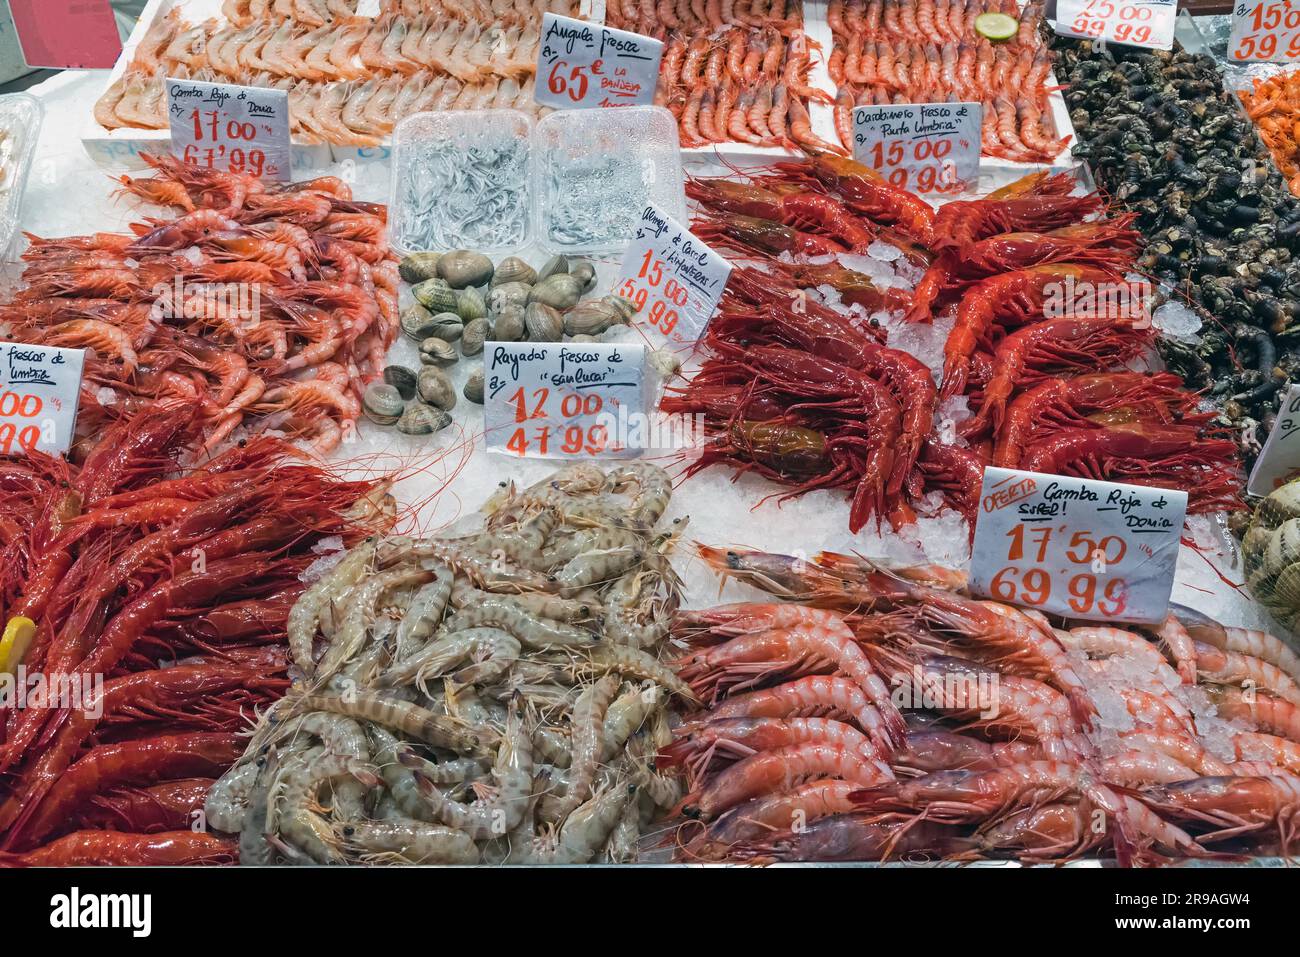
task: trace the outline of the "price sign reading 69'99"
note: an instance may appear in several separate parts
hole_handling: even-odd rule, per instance
[[[1228,47],[1228,59],[1234,62],[1269,61],[1288,61],[1300,58],[1300,3],[1293,3],[1288,0],[1240,0],[1233,7],[1230,39]]]
[[[288,91],[198,81],[166,79],[173,154],[186,163],[233,173],[248,174],[275,181],[287,181],[291,174]]]
[[[679,223],[652,204],[643,210],[635,233],[624,254],[622,268],[615,292],[636,304],[639,316],[669,344],[688,345],[698,340],[717,307],[730,275],[731,265]]]
[[[990,467],[985,468],[972,555],[970,586],[973,592],[1047,613],[1092,620],[1155,622],[1165,618],[1173,581],[1187,501],[1185,492]]]

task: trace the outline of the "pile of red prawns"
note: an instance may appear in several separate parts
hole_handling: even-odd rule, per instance
[[[677,809],[676,845],[679,860],[818,861],[1010,857],[1038,864],[1100,854],[1126,865],[1251,854],[1290,855],[1300,803],[1300,658],[1272,634],[1224,627],[1189,613],[1138,631],[1049,621],[1036,612],[964,597],[953,575],[926,568],[889,573],[845,556],[822,554],[812,563],[784,556],[700,548],[717,569],[794,601],[730,605],[678,614],[673,634],[690,648],[674,665],[706,707],[687,718],[656,764],[684,772],[688,792]]]
[[[37,631],[20,662],[24,677],[0,708],[0,864],[63,865],[227,863],[237,858],[237,841],[198,827],[209,786],[244,752],[247,725],[288,687],[287,615],[305,585],[299,575],[322,556],[312,547],[332,536],[338,547],[349,546],[386,525],[371,483],[341,481],[316,466],[298,463],[282,441],[267,436],[240,442],[188,472],[177,466],[202,441],[202,414],[192,406],[170,401],[143,407],[75,447],[70,461],[36,453],[0,463],[0,620],[31,619]]]
[[[938,209],[854,161],[815,151],[807,159],[784,161],[740,178],[690,180],[686,192],[700,206],[692,228],[704,240],[755,265],[736,269],[702,343],[709,358],[685,386],[669,389],[661,405],[666,412],[702,414],[710,439],[688,473],[722,462],[792,487],[792,495],[823,487],[851,490],[850,531],[886,518],[896,527],[911,521],[918,498],[935,490],[972,522],[986,464],[1186,490],[1192,513],[1238,508],[1241,479],[1234,446],[1176,376],[1128,369],[1153,355],[1154,333],[1144,308],[1049,316],[1055,290],[1130,287],[1125,277],[1140,239],[1127,217],[1107,218],[1099,195],[1072,196],[1073,177],[1033,174],[981,200],[951,202]],[[942,370],[932,370],[909,353],[887,347],[884,329],[862,317],[888,311],[922,323],[950,307],[956,312]],[[862,254],[877,239],[894,245],[926,272],[913,292],[883,287],[839,261],[845,254]],[[970,413],[947,442],[935,428],[941,402],[964,394]],[[813,296],[826,285],[859,316],[831,308]]]
[[[398,273],[386,240],[386,207],[353,200],[347,184],[331,176],[295,184],[264,183],[255,177],[184,165],[171,157],[145,157],[156,170],[152,178],[121,177],[125,191],[176,211],[172,218],[151,218],[132,226],[133,233],[47,238],[28,236],[22,290],[0,309],[10,340],[89,350],[81,395],[81,413],[109,417],[127,414],[156,399],[174,398],[199,407],[205,448],[214,449],[246,430],[274,429],[321,453],[332,450],[358,417],[363,386],[379,376],[398,327]]]

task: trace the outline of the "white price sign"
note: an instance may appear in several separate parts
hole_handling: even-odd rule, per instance
[[[166,79],[173,155],[190,164],[277,181],[289,181],[291,173],[288,91],[186,80]]]
[[[1268,61],[1288,61],[1300,58],[1300,2],[1293,3],[1288,0],[1243,0],[1233,6],[1230,38],[1228,46],[1228,60],[1235,62]]]
[[[857,107],[853,110],[854,158],[880,172],[894,186],[923,193],[953,192],[977,180],[980,165],[982,106],[978,103],[922,103]]]
[[[641,214],[635,234],[624,254],[620,276],[615,288],[618,294],[634,302],[652,329],[670,343],[682,345],[693,344],[701,337],[720,300],[732,270],[732,265],[674,219],[651,204]]]
[[[1272,428],[1250,474],[1247,489],[1250,494],[1260,496],[1268,495],[1283,484],[1300,474],[1300,385],[1292,385],[1287,391]]]
[[[1058,0],[1055,31],[1061,35],[1153,49],[1172,50],[1177,12],[1177,0]]]
[[[1171,593],[1187,501],[1185,492],[990,467],[985,468],[972,555],[970,586],[974,593],[1048,613],[1089,620],[1148,622],[1163,621]]]
[[[560,109],[615,107],[653,104],[664,43],[653,38],[546,12],[544,16],[536,70],[535,99],[539,104]]]
[[[488,450],[521,457],[558,458],[616,457],[636,454],[640,450],[627,445],[628,422],[644,420],[646,407],[645,345],[624,343],[522,343],[488,342],[485,346],[485,430]]]
[[[3,355],[3,383],[0,392],[0,455],[22,455],[35,449],[53,455],[67,452],[71,445],[77,412],[84,357],[84,350],[12,343],[0,343],[0,351]]]

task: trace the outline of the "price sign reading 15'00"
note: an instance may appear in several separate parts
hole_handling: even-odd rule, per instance
[[[291,174],[288,93],[284,91],[227,84],[168,79],[166,83],[173,154],[186,163],[233,173],[254,175],[264,179],[287,181]]]
[[[1056,32],[1064,35],[1153,49],[1172,50],[1177,9],[1177,0],[1058,0],[1055,25]]]
[[[1164,619],[1171,591],[1187,502],[1186,492],[989,467],[985,469],[972,556],[970,589],[976,593],[1052,614],[1091,620],[1154,622]]]
[[[1288,0],[1242,0],[1233,7],[1228,59],[1234,62],[1269,61],[1287,61],[1300,59],[1300,2],[1294,4]]]
[[[923,193],[956,192],[978,177],[981,146],[982,106],[978,103],[930,103],[865,106],[853,110],[854,154],[856,159],[878,171],[894,186]]]

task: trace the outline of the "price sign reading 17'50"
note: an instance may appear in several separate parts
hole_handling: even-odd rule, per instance
[[[1048,613],[1083,619],[1144,622],[1162,621],[1166,613],[1174,577],[1187,500],[1186,492],[991,467],[985,469],[972,553],[970,589],[975,593]]]
[[[1230,39],[1228,47],[1228,60],[1235,62],[1268,61],[1288,61],[1300,59],[1300,2],[1294,4],[1288,0],[1242,0],[1233,7]]]
[[[602,108],[652,104],[654,99],[664,44],[660,40],[546,12],[543,17],[542,33],[539,45],[535,89],[535,102],[558,109]]]
[[[214,83],[168,79],[166,83],[173,154],[186,163],[233,173],[247,174],[270,180],[287,181],[291,173],[288,91]]]

